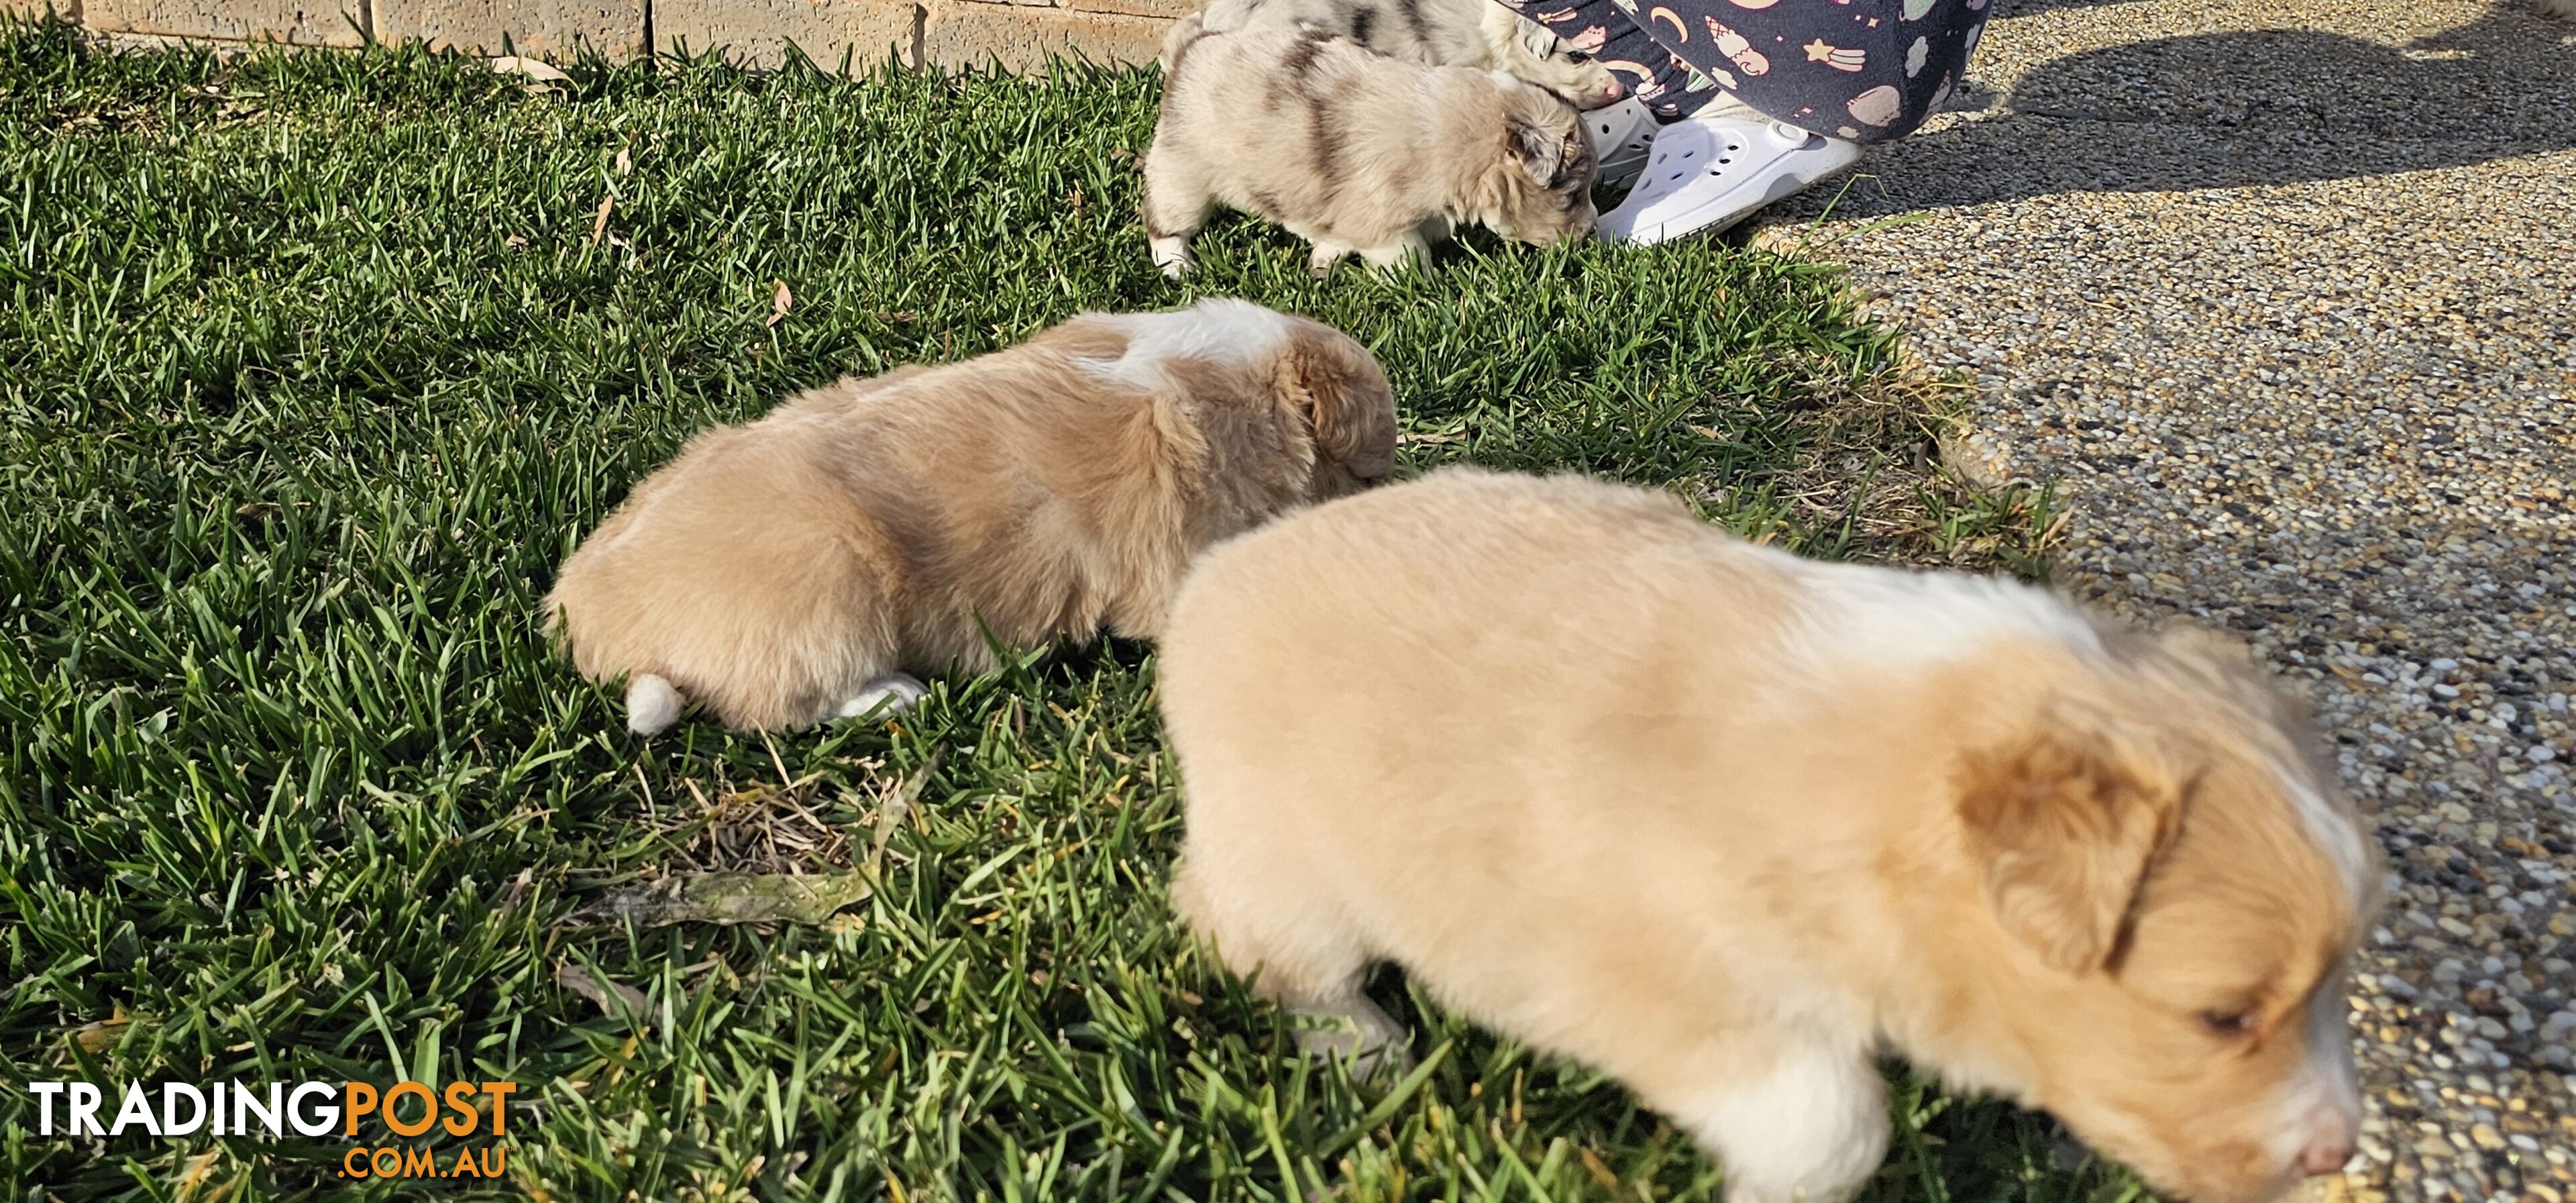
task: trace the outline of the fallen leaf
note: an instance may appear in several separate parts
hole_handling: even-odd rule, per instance
[[[1586,1169],[1605,1190],[1616,1190],[1621,1184],[1621,1180],[1588,1145],[1577,1147],[1578,1154]]]
[[[899,787],[878,814],[873,835],[873,844],[863,861],[864,871],[872,880],[881,872],[884,854],[891,837],[905,819],[943,757],[945,748],[934,748],[914,774]]]
[[[595,245],[605,232],[615,199],[613,193],[604,197],[598,209],[590,239]]]
[[[606,979],[577,964],[568,962],[559,967],[556,976],[557,983],[594,1003],[609,1018],[641,1018],[649,1010],[649,998],[641,990]]]
[[[770,327],[774,327],[788,314],[793,302],[793,296],[788,286],[782,281],[777,281],[772,299],[772,312],[765,324]]]
[[[694,922],[729,924],[781,921],[817,925],[827,921],[835,911],[871,896],[872,888],[865,872],[801,875],[715,872],[678,875],[616,890],[584,910],[583,917],[602,923],[630,922],[648,927]]]
[[[504,56],[490,60],[489,67],[495,74],[517,74],[533,80],[544,82],[566,82],[570,78],[564,72],[541,60],[517,56]]]
[[[208,1173],[221,1153],[221,1148],[211,1148],[187,1160],[175,1188],[182,1198],[187,1197],[203,1185]]]
[[[614,162],[614,167],[618,176],[624,177],[630,174],[632,169],[631,157],[628,148],[621,147]]]
[[[71,1033],[74,1039],[85,1051],[95,1054],[113,1046],[132,1022],[120,1003],[114,1007],[109,1018],[82,1025]]]

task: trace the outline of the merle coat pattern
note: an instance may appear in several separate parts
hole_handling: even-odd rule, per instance
[[[1405,263],[1463,224],[1481,224],[1508,239],[1546,246],[1588,233],[1597,218],[1589,195],[1597,164],[1576,112],[1552,93],[1503,72],[1422,65],[1385,56],[1319,28],[1264,23],[1229,33],[1208,32],[1196,15],[1178,23],[1165,43],[1163,108],[1145,163],[1144,222],[1156,264],[1176,278],[1195,266],[1187,244],[1219,203],[1276,222],[1314,244],[1309,268],[1320,274],[1352,252],[1381,268]]]
[[[1208,32],[1226,32],[1266,25],[1297,25],[1327,30],[1384,55],[1428,66],[1457,66],[1503,71],[1549,90],[1579,108],[1595,108],[1619,99],[1623,92],[1617,74],[1540,25],[1491,0],[1212,0],[1201,16]]]

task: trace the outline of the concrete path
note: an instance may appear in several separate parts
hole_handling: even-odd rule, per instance
[[[2521,2],[2293,0],[1997,0],[1999,12],[1952,114],[1872,158],[1843,195],[1805,197],[1766,219],[1760,238],[1848,264],[1931,365],[1965,371],[1981,385],[1970,473],[2056,482],[2075,510],[2058,551],[2065,585],[2139,616],[2187,615],[2235,630],[2310,695],[2389,851],[2391,906],[2364,950],[2354,1006],[2369,1112],[2361,1157],[2324,1194],[2360,1198],[2576,1199],[2576,801],[2567,767],[2576,750],[2576,331],[2576,26],[2541,19]]]

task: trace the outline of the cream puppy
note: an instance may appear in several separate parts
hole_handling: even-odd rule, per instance
[[[841,382],[793,398],[756,423],[707,431],[641,484],[565,563],[544,606],[583,675],[602,682],[626,674],[630,728],[647,735],[667,728],[693,700],[736,728],[779,729],[911,703],[923,690],[914,673],[994,667],[988,635],[1011,648],[1103,633],[1155,636],[1186,562],[1203,547],[1302,504],[1352,491],[1390,470],[1396,418],[1384,373],[1365,348],[1332,328],[1237,300],[1210,300],[1174,313],[1078,316],[1017,347],[956,364]]]
[[[1222,33],[1259,24],[1304,25],[1328,30],[1380,54],[1432,66],[1456,66],[1502,71],[1551,91],[1580,109],[1598,108],[1620,99],[1624,91],[1614,72],[1541,26],[1494,0],[1211,0],[1202,15],[1207,30]]]
[[[2169,1190],[2203,1200],[2258,1201],[2342,1164],[2353,1148],[2359,1103],[2346,1030],[2343,969],[2375,906],[2379,870],[2357,819],[2242,653],[2197,635],[2144,636],[2106,627],[2045,592],[1997,580],[1807,562],[1706,527],[1670,497],[1596,482],[1449,471],[1308,511],[1212,550],[1180,590],[1160,655],[1161,702],[1184,784],[1187,831],[1173,901],[1228,965],[1292,1008],[1351,1020],[1361,1049],[1399,1033],[1356,989],[1368,964],[1391,959],[1448,1004],[1506,1033],[1613,1073],[1722,1160],[1734,1203],[1832,1203],[1870,1178],[1888,1142],[1880,1052],[2054,1112],[2087,1140]]]
[[[1218,203],[1275,221],[1314,245],[1309,267],[1320,275],[1351,252],[1381,268],[1407,263],[1462,224],[1483,224],[1505,238],[1546,246],[1589,233],[1597,216],[1589,195],[1597,164],[1577,113],[1552,94],[1504,73],[1419,65],[1382,56],[1319,29],[1268,23],[1229,33],[1206,33],[1194,15],[1178,23],[1165,44],[1163,107],[1144,166],[1143,220],[1155,262],[1175,278],[1195,266],[1187,245]]]

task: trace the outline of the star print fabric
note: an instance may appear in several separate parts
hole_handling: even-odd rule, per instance
[[[1775,120],[1825,135],[1865,143],[1902,138],[1937,110],[1955,86],[1990,14],[1990,0],[1500,0],[1617,72],[1635,95],[1667,120],[1689,115],[1723,92]]]

